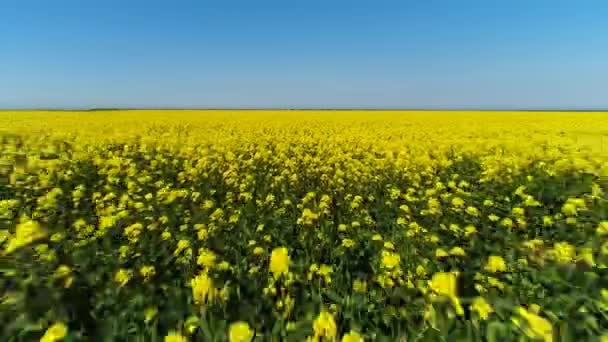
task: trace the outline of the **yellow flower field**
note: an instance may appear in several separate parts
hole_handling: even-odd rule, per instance
[[[0,335],[3,340],[82,341],[100,339],[119,341],[267,341],[463,340],[514,341],[524,337],[545,341],[574,339],[593,340],[608,334],[608,113],[591,112],[346,111],[254,111],[133,111],[0,111]]]

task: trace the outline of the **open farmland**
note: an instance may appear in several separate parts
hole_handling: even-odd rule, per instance
[[[195,341],[306,340],[316,341],[407,340],[519,340],[521,336],[542,340],[591,340],[608,333],[608,113],[589,112],[291,111],[134,111],[44,112],[0,111],[0,296],[0,332],[3,340],[56,340]]]

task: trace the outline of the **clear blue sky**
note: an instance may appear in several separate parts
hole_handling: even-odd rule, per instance
[[[1,0],[0,5],[0,108],[44,107],[61,108],[102,107],[235,107],[461,108],[608,109],[608,0],[420,0],[416,1],[350,0],[243,0],[156,1],[152,0]]]

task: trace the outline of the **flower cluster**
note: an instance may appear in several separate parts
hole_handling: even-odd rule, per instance
[[[608,118],[605,113],[286,111],[113,111],[101,112],[1,112],[0,159],[0,340],[58,341],[113,340],[217,341],[292,340],[361,342],[367,340],[518,340],[522,338],[545,340],[590,340],[608,333],[608,284],[606,272],[608,265],[608,157],[603,149]]]

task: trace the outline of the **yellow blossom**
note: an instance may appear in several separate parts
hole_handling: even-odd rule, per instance
[[[341,342],[362,342],[364,341],[363,337],[361,337],[359,333],[355,331],[351,330],[351,331],[343,336]]]
[[[148,323],[154,319],[157,316],[158,312],[158,308],[154,307],[147,307],[144,311],[144,320],[147,324]]]
[[[477,208],[470,206],[466,208],[465,212],[470,215],[473,216],[479,216],[479,210]]]
[[[116,272],[114,279],[121,287],[126,285],[129,281],[130,280],[132,275],[130,270],[122,269],[121,269]]]
[[[313,323],[314,336],[319,337],[325,337],[330,340],[336,337],[337,331],[337,327],[333,315],[328,312],[324,311],[319,314]]]
[[[471,310],[476,311],[481,319],[483,320],[487,319],[489,315],[493,312],[494,312],[493,308],[489,305],[483,297],[477,297],[473,299],[471,306]]]
[[[573,216],[577,215],[577,208],[575,204],[570,202],[568,202],[563,205],[561,210],[562,212],[563,213],[568,216]]]
[[[596,229],[597,234],[600,235],[608,235],[608,221],[601,221]]]
[[[464,207],[464,205],[465,201],[458,197],[454,197],[451,202],[454,207],[460,208]]]
[[[437,259],[446,257],[450,256],[448,255],[450,254],[443,249],[442,248],[438,248],[435,252],[435,256]]]
[[[455,274],[448,272],[439,272],[434,274],[430,283],[431,289],[438,295],[449,297],[456,296],[457,294],[457,278]]]
[[[62,322],[56,322],[51,326],[47,329],[45,333],[40,340],[40,342],[51,342],[60,341],[64,339],[67,334],[68,330],[67,326]]]
[[[205,248],[200,248],[199,251],[199,255],[197,259],[197,263],[198,265],[203,267],[212,268],[215,266],[216,260],[216,254],[211,251]]]
[[[150,280],[148,279],[155,275],[156,271],[155,272],[155,267],[150,265],[145,265],[140,268],[140,275],[146,280]]]
[[[453,247],[449,252],[450,255],[457,256],[466,256],[466,253],[463,248],[456,246],[457,247]]]
[[[553,341],[553,335],[551,323],[547,320],[539,316],[535,313],[529,311],[522,307],[517,309],[517,313],[522,320],[514,317],[514,322],[516,326],[520,327],[526,335],[531,338],[542,338],[545,342],[549,342]]]
[[[346,248],[350,248],[354,246],[355,242],[353,240],[349,239],[343,239],[342,242],[342,246],[344,246]]]
[[[287,248],[283,247],[278,247],[273,250],[271,254],[270,261],[270,270],[275,278],[277,278],[284,274],[287,274],[289,269],[290,259]]]
[[[387,269],[392,269],[398,266],[400,262],[400,258],[399,254],[388,251],[383,251],[382,254],[382,266]]]
[[[188,338],[176,332],[171,332],[164,338],[164,342],[188,342]]]
[[[206,272],[202,272],[191,280],[190,284],[192,288],[193,297],[195,304],[201,305],[210,302],[214,298],[215,294],[215,289],[213,286],[213,280],[208,276]]]
[[[355,292],[364,293],[367,291],[367,282],[365,281],[359,280],[355,280],[353,283],[353,289]]]
[[[15,250],[30,244],[35,241],[45,238],[47,234],[40,226],[37,221],[30,220],[26,220],[26,221],[17,225],[16,229],[15,236],[10,239],[7,247],[5,251],[5,255],[11,253]]]
[[[236,322],[231,324],[229,332],[229,342],[248,342],[252,340],[254,335],[254,331],[250,329],[249,323],[240,321],[241,322]]]
[[[501,256],[490,256],[484,268],[487,271],[493,273],[501,272],[505,272],[507,269],[505,261]]]

